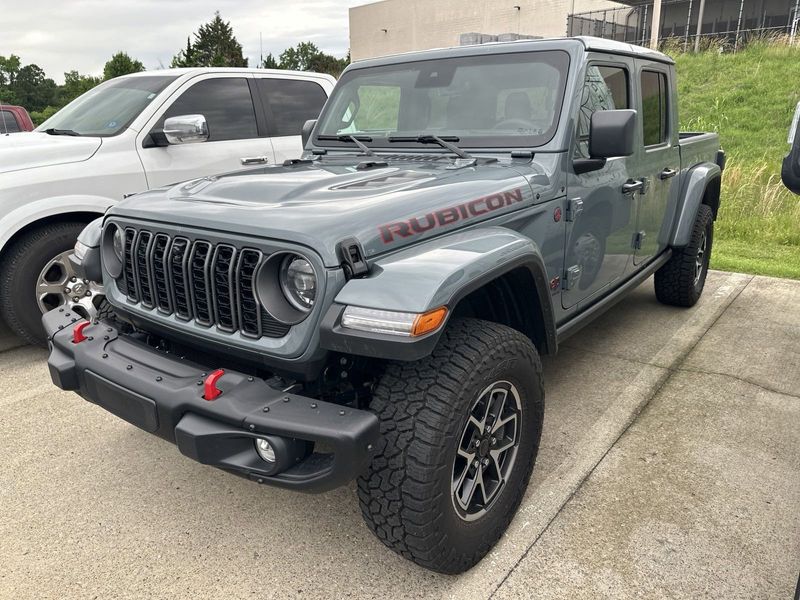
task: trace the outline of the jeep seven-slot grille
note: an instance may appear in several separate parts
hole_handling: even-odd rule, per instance
[[[124,232],[124,248],[125,260],[120,288],[130,301],[139,303],[146,308],[157,308],[160,313],[175,316],[184,321],[194,320],[198,324],[230,333],[240,332],[247,337],[282,337],[288,333],[290,327],[275,320],[261,307],[254,294],[254,275],[266,256],[261,251],[249,248],[240,249],[225,243],[215,244],[201,240],[192,241],[183,237],[171,237],[166,234],[126,228]]]

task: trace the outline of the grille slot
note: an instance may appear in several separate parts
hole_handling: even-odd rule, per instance
[[[150,273],[149,257],[152,240],[152,235],[146,231],[140,231],[134,242],[134,270],[138,284],[139,293],[141,302],[145,307],[150,308],[154,307]]]
[[[261,334],[261,308],[255,296],[253,286],[256,270],[261,262],[262,254],[258,250],[244,249],[240,254],[237,269],[237,275],[236,288],[239,300],[239,324],[242,334],[258,338]]]
[[[157,234],[154,238],[151,261],[155,302],[158,309],[168,314],[172,312],[172,306],[168,283],[168,259],[169,237],[164,234]]]
[[[124,238],[124,251],[125,263],[123,271],[123,285],[124,291],[130,300],[134,301],[138,301],[138,297],[136,287],[134,271],[133,250],[133,243],[137,232],[132,229],[125,229]]]
[[[176,317],[187,320],[191,318],[192,314],[190,307],[190,302],[187,278],[187,266],[189,242],[186,238],[175,238],[171,246],[169,256],[169,273],[172,292],[172,298],[174,303]]]
[[[124,228],[124,265],[119,287],[130,301],[186,321],[194,320],[197,324],[207,327],[215,326],[220,331],[232,334],[238,332],[249,338],[258,339],[264,336],[273,338],[284,337],[291,327],[278,322],[265,311],[256,298],[254,288],[255,277],[266,256],[261,251],[251,248],[239,249],[228,243],[213,244],[204,240],[191,240],[181,236],[172,237],[166,233]]]
[[[236,328],[236,321],[234,273],[235,265],[236,249],[229,245],[219,244],[214,251],[213,266],[212,270],[213,276],[213,282],[212,286],[216,321],[218,327],[223,330],[233,332]]]
[[[210,326],[212,322],[209,269],[212,247],[210,243],[203,241],[198,241],[193,244],[189,259],[189,275],[192,300],[192,306],[196,322],[201,325]]]

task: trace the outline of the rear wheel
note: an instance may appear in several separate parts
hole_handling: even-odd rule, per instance
[[[708,205],[700,205],[689,243],[686,247],[674,249],[671,259],[657,271],[654,280],[657,299],[664,304],[686,307],[691,307],[698,301],[702,293],[707,275],[713,240],[713,212]]]
[[[0,271],[0,311],[8,326],[26,342],[44,346],[46,339],[41,323],[42,314],[59,306],[67,305],[79,315],[87,318],[94,315],[99,304],[103,302],[102,288],[95,283],[78,279],[68,259],[77,238],[86,224],[78,222],[48,224],[27,232],[14,243],[5,254]]]
[[[505,326],[473,319],[451,322],[431,356],[413,363],[391,363],[375,389],[371,408],[380,418],[382,434],[375,457],[367,473],[358,481],[359,497],[363,515],[370,529],[391,549],[426,568],[445,573],[459,573],[473,566],[491,549],[509,525],[523,497],[537,453],[541,433],[544,401],[541,366],[537,351],[526,336]]]

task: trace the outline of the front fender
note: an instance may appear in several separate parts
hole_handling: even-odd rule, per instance
[[[2,251],[8,242],[22,229],[39,221],[61,215],[67,215],[71,213],[94,213],[101,215],[115,202],[111,199],[100,196],[74,195],[47,198],[24,204],[13,209],[4,214],[0,209],[0,251]]]
[[[547,275],[541,253],[532,241],[516,232],[498,226],[472,230],[441,237],[398,252],[376,261],[368,278],[350,280],[340,291],[322,323],[321,344],[326,349],[353,354],[401,360],[416,360],[430,353],[436,345],[443,327],[430,334],[416,338],[374,334],[344,329],[340,324],[342,310],[349,305],[383,310],[422,313],[444,305],[452,309],[469,293],[516,268],[526,267],[532,275],[538,297],[546,337],[545,344],[548,354],[556,350],[555,323]]]
[[[683,201],[680,206],[676,223],[669,241],[670,247],[684,247],[689,243],[698,211],[706,191],[712,181],[721,177],[721,169],[719,165],[712,163],[702,163],[692,168],[686,176],[682,187],[681,194]]]

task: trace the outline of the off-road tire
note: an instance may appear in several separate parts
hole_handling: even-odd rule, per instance
[[[544,410],[544,393],[541,363],[536,349],[527,337],[508,327],[475,319],[459,319],[449,323],[432,355],[418,361],[390,363],[375,389],[371,408],[380,418],[381,436],[369,471],[358,479],[358,495],[363,516],[368,526],[386,546],[423,567],[444,573],[458,573],[469,569],[484,557],[507,529],[524,495],[538,451]],[[483,389],[497,380],[511,381],[519,392],[522,407],[519,446],[505,484],[483,516],[473,521],[462,520],[456,511],[451,489],[455,456],[471,407]]]
[[[63,222],[44,225],[23,234],[3,255],[0,267],[0,313],[11,330],[28,343],[44,346],[47,340],[41,322],[42,314],[37,302],[35,294],[37,279],[45,265],[55,256],[74,247],[77,237],[86,225],[80,222]]]
[[[707,275],[713,240],[713,212],[708,205],[701,204],[698,211],[689,243],[685,248],[673,248],[673,253],[669,261],[656,271],[654,279],[656,297],[662,304],[684,307],[694,306],[701,296]],[[706,241],[702,268],[699,278],[697,278],[696,263],[698,254],[704,238]]]

